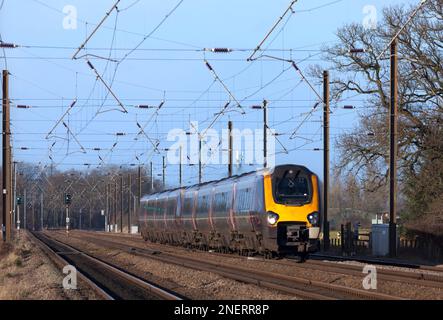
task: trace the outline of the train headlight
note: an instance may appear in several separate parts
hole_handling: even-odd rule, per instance
[[[317,212],[314,212],[310,213],[307,217],[307,219],[311,225],[316,226],[319,224],[319,213]]]
[[[270,225],[274,225],[278,222],[279,218],[279,215],[273,212],[267,212],[267,220]]]

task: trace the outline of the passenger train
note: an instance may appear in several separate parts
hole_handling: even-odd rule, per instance
[[[293,254],[303,256],[319,249],[319,237],[321,224],[320,187],[319,177],[305,167],[297,165],[280,165],[269,169],[264,169],[219,180],[147,195],[143,197],[139,214],[139,221],[142,235],[145,240],[156,242],[188,246],[223,251],[236,251],[244,253],[256,253],[269,256]]]

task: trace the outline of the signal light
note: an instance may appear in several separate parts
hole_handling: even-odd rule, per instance
[[[67,194],[67,192],[64,196],[64,202],[66,205],[70,205],[72,201],[72,197],[71,194]]]

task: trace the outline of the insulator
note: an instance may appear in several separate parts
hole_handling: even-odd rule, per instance
[[[232,49],[228,48],[215,48],[211,49],[212,52],[217,53],[227,53],[232,52]]]
[[[88,60],[87,63],[92,70],[94,70],[95,69],[91,62]]]
[[[210,64],[206,61],[205,63],[207,67],[210,71],[213,71],[213,69]]]

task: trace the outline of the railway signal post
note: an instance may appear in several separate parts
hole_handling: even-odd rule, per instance
[[[68,236],[69,234],[69,226],[70,222],[69,213],[69,207],[72,201],[72,197],[71,194],[65,193],[64,196],[64,201],[66,213],[66,232]]]
[[[16,199],[17,214],[16,217],[16,225],[17,231],[20,231],[20,207],[22,204],[22,198],[21,196],[17,196]]]

